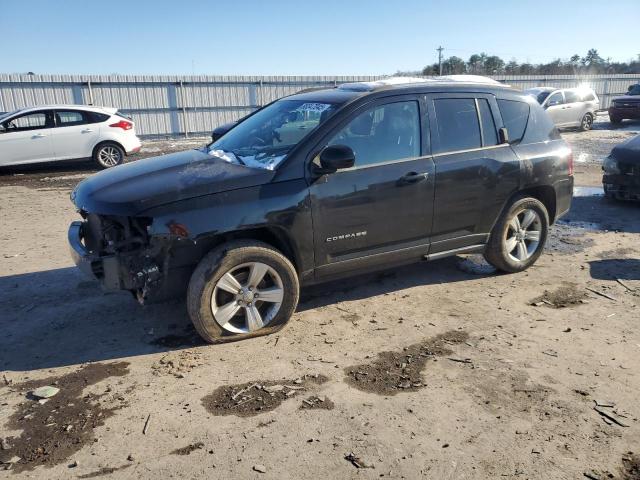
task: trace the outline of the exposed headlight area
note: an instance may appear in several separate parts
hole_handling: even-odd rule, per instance
[[[83,231],[84,235],[84,244],[89,252],[99,255],[109,255],[127,252],[148,245],[149,241],[147,228],[151,223],[151,219],[144,217],[133,217],[102,215],[80,212],[85,220]]]
[[[606,157],[603,163],[603,171],[607,174],[612,175],[616,175],[620,174],[620,169],[618,163],[618,161],[614,158],[610,156],[609,156],[607,157]]]

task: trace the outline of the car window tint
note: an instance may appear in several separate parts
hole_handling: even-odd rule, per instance
[[[498,144],[498,139],[494,120],[488,100],[483,98],[477,100],[480,113],[483,139],[483,146],[492,146]]]
[[[327,144],[332,145],[338,144],[350,146],[355,154],[355,165],[360,166],[420,156],[420,124],[418,103],[414,101],[407,101],[388,104],[372,108],[359,115],[351,121],[335,135],[331,139]]]
[[[474,98],[465,99],[452,99],[436,99],[434,102],[436,117],[438,139],[439,141],[434,153],[438,153],[477,148],[481,147],[480,126]]]
[[[555,105],[564,103],[563,97],[561,92],[557,92],[550,96],[547,105]]]
[[[568,90],[564,92],[565,98],[565,103],[572,103],[579,102],[581,101],[580,97],[577,92],[570,90]]]
[[[528,122],[530,108],[528,104],[520,101],[504,100],[498,99],[497,101],[504,125],[507,129],[510,143],[517,143],[522,139]]]
[[[537,104],[531,104],[530,109],[529,118],[526,125],[525,133],[522,139],[521,143],[526,144],[543,142],[560,139],[561,137],[558,130],[549,116],[542,107]]]
[[[88,123],[87,118],[88,117],[81,112],[77,111],[56,111],[56,123],[58,127],[65,127],[85,124]]]
[[[595,101],[595,95],[592,93],[590,92],[583,95],[583,101]]]
[[[106,114],[94,112],[90,112],[88,115],[90,116],[89,123],[99,123],[107,121],[111,116]]]
[[[35,113],[27,114],[13,119],[6,122],[5,125],[8,131],[21,131],[39,129],[45,128],[47,123],[46,118],[46,114],[43,112],[37,112]]]

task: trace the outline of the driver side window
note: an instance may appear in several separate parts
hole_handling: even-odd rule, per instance
[[[377,106],[358,115],[328,141],[328,145],[347,145],[355,152],[355,167],[420,156],[420,146],[421,142],[419,110],[417,101],[406,101]]]
[[[45,112],[34,112],[14,118],[5,122],[3,125],[7,132],[14,132],[34,130],[42,129],[47,127],[47,116]]]
[[[552,95],[549,98],[547,105],[550,106],[557,105],[565,103],[564,102],[563,96],[561,92],[557,92]]]

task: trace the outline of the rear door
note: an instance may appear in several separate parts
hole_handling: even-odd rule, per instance
[[[435,191],[433,223],[430,253],[436,253],[485,243],[494,222],[506,201],[518,187],[520,171],[520,162],[508,143],[499,144],[498,130],[503,124],[494,95],[462,93],[458,94],[432,94],[427,96],[430,118],[433,157],[435,165]]]
[[[563,106],[562,117],[566,126],[579,126],[584,115],[588,111],[587,104],[582,101],[582,97],[574,90],[566,90],[563,92],[565,102]]]
[[[60,109],[54,111],[55,128],[52,133],[52,140],[55,151],[57,160],[76,159],[88,158],[92,156],[93,149],[97,142],[99,134],[99,126],[95,124],[92,114],[86,111],[71,109]]]
[[[0,165],[6,165],[41,162],[55,160],[55,155],[51,139],[52,125],[52,110],[41,110],[23,114],[4,121],[0,130]]]
[[[428,252],[429,235],[431,228],[433,201],[433,161],[429,153],[428,136],[422,136],[421,123],[427,120],[424,105],[417,96],[400,96],[379,100],[360,107],[349,115],[326,136],[317,149],[334,144],[347,145],[354,150],[356,158],[354,167],[313,179],[310,188],[312,207],[316,269],[318,278],[335,273],[399,261],[419,259]]]

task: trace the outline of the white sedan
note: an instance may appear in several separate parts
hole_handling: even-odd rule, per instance
[[[53,105],[26,108],[6,114],[0,115],[0,166],[21,165],[21,164],[92,158],[102,168],[109,168],[122,163],[126,155],[138,152],[141,147],[141,143],[135,132],[134,122],[113,108],[76,105]]]

